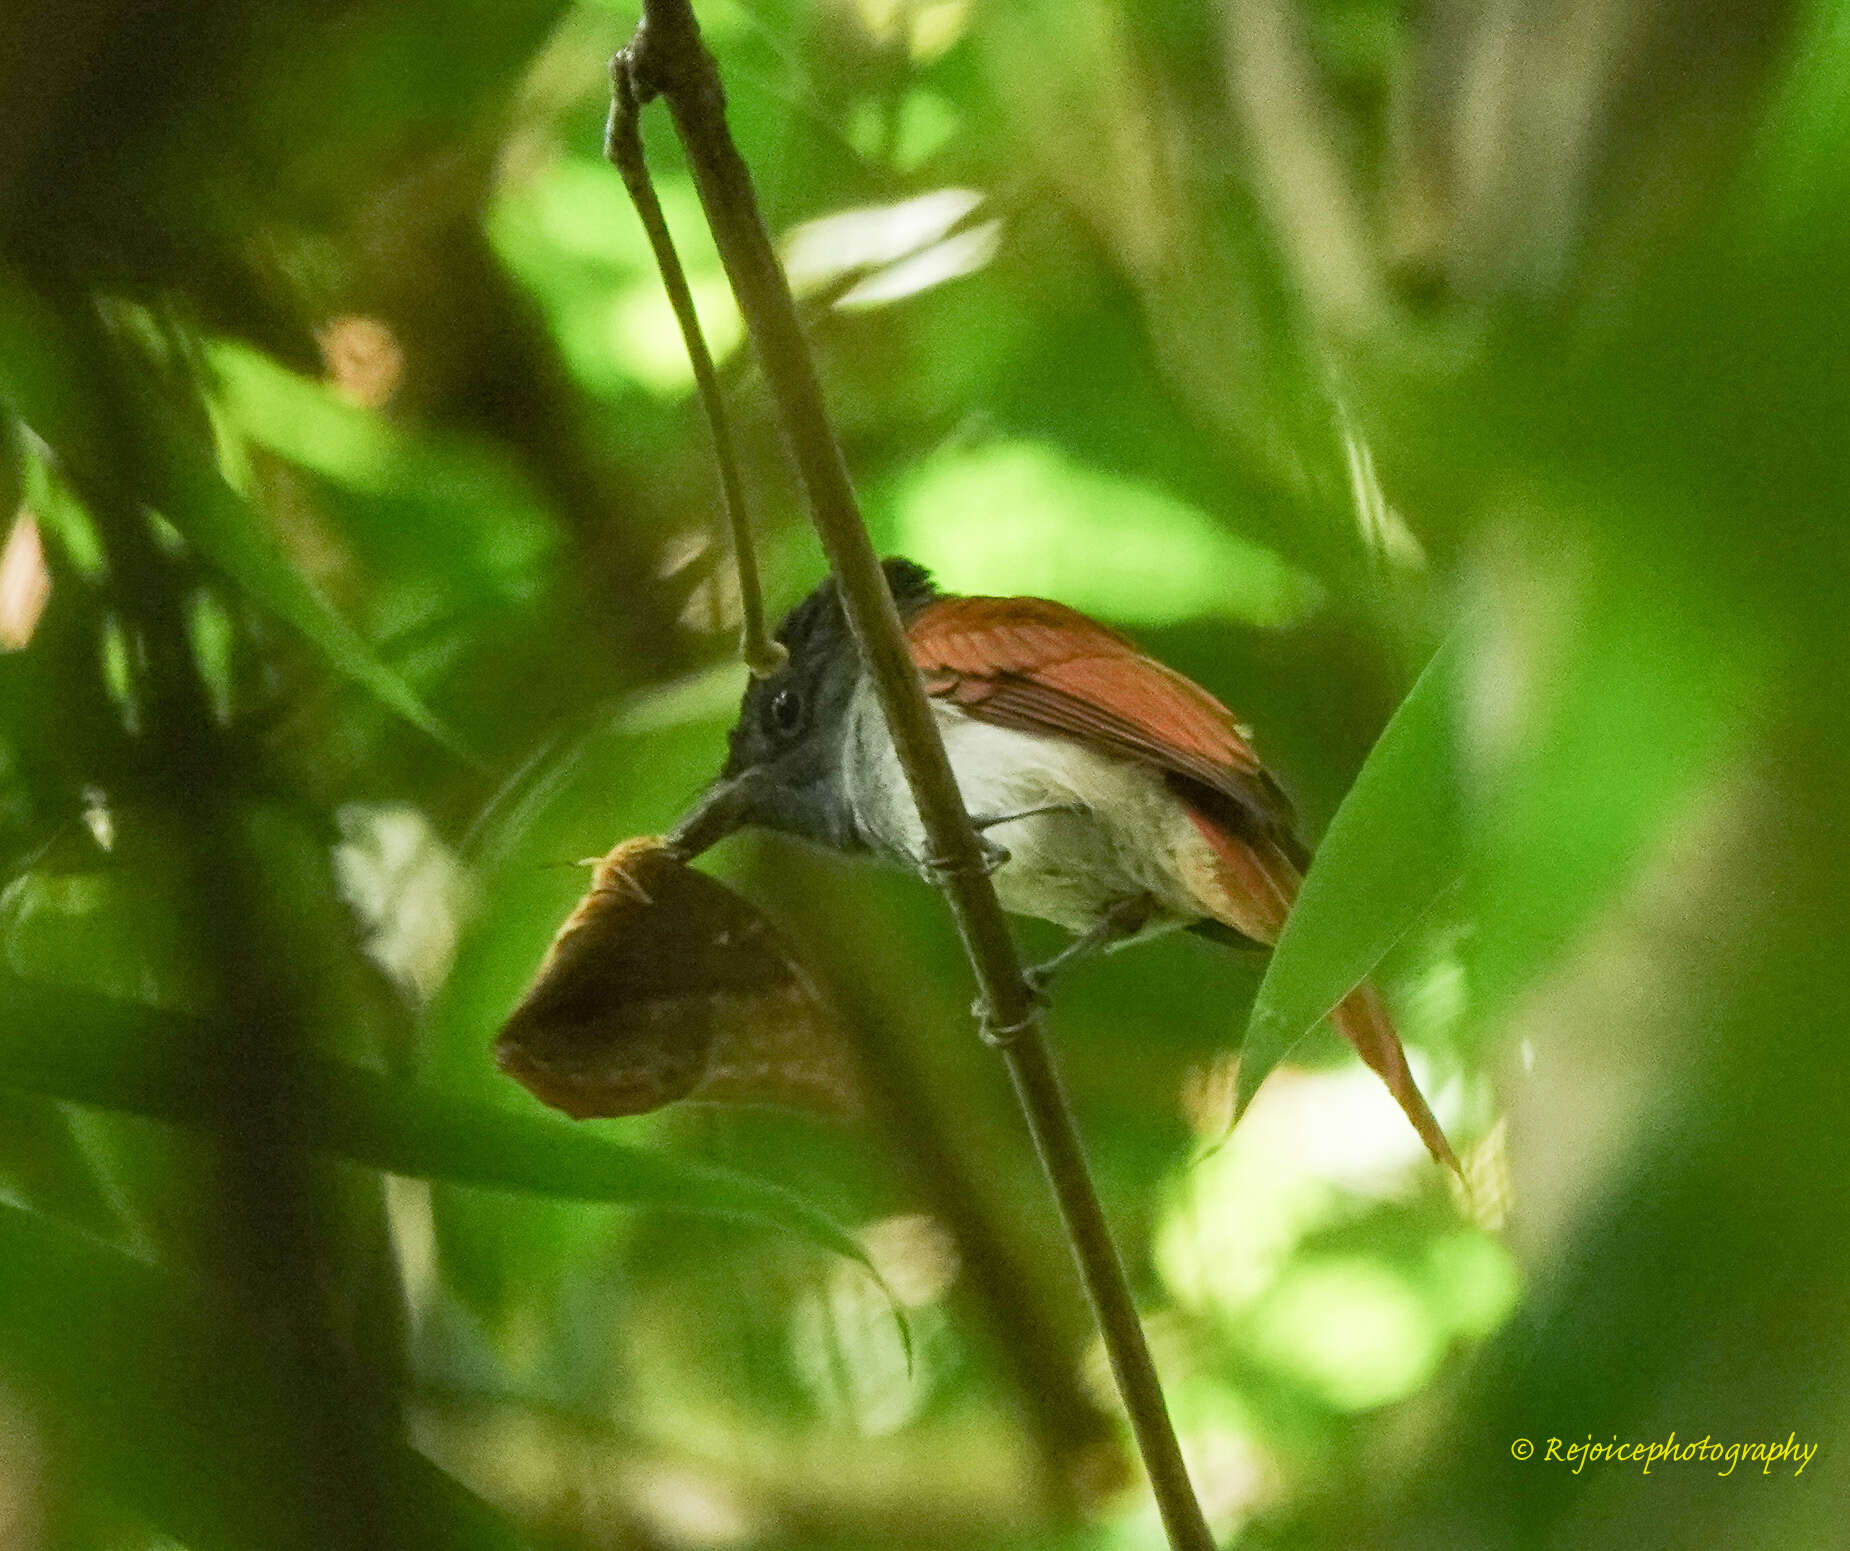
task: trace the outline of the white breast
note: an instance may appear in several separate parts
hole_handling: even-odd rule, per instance
[[[1020,732],[977,721],[954,708],[938,703],[934,709],[967,810],[979,821],[1039,809],[1058,809],[995,825],[984,832],[1010,854],[993,879],[1005,909],[1049,920],[1075,932],[1086,930],[1110,905],[1146,894],[1158,905],[1158,915],[1143,935],[1192,922],[1203,914],[1183,880],[1213,865],[1205,842],[1155,769],[1093,750],[1072,739]],[[855,700],[844,752],[845,784],[860,829],[878,849],[915,866],[926,850],[924,835],[876,702],[865,683]]]

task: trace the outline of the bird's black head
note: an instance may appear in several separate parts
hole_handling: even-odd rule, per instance
[[[735,828],[751,825],[775,829],[843,850],[858,845],[842,782],[842,754],[850,706],[862,673],[861,660],[847,624],[836,583],[830,577],[790,611],[775,632],[789,659],[774,675],[749,682],[729,742],[729,754],[719,779],[677,829],[671,843],[687,855],[697,854]],[[887,580],[903,617],[938,595],[928,572],[911,561],[894,558],[882,564]]]

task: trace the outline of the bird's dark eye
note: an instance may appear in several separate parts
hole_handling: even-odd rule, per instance
[[[769,708],[770,719],[775,730],[779,733],[787,736],[795,733],[801,723],[803,710],[801,697],[795,689],[785,688],[778,691],[772,698]]]

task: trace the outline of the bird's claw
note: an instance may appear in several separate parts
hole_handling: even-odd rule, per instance
[[[980,827],[976,835],[978,849],[978,867],[984,876],[992,875],[1011,861],[1012,852],[980,831]],[[964,863],[955,862],[936,854],[926,854],[915,858],[915,865],[922,876],[929,882],[938,883],[947,875],[965,870]]]
[[[1044,973],[1044,966],[1026,966],[1021,971],[1021,979],[1027,991],[1027,1009],[1019,1020],[1006,1024],[1001,1021],[985,995],[979,994],[972,1003],[971,1014],[985,1043],[1000,1048],[1011,1044],[1037,1020],[1043,1010],[1052,1004],[1046,988],[1050,977]]]
[[[986,1044],[999,1049],[1009,1046],[1034,1025],[1040,1015],[1045,1000],[1031,985],[1029,1008],[1019,1020],[1009,1023],[1002,1023],[984,996],[980,994],[973,1002],[971,1012],[980,1036]]]

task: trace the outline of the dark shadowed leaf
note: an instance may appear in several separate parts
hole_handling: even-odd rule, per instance
[[[155,397],[145,392],[128,398],[146,424],[138,427],[149,488],[140,492],[180,530],[203,557],[237,583],[255,602],[281,618],[316,646],[333,666],[415,725],[448,742],[454,742],[404,679],[381,661],[355,629],[318,594],[292,562],[270,526],[224,479],[208,445],[167,424]],[[0,397],[73,471],[96,476],[111,466],[106,427],[76,367],[83,354],[57,310],[4,270],[0,270]]]
[[[0,397],[23,423],[65,457],[90,461],[99,455],[103,439],[100,424],[77,375],[72,371],[67,340],[56,312],[10,271],[0,267]]]
[[[312,1057],[302,1063],[299,1100],[304,1136],[315,1149],[387,1172],[480,1187],[525,1191],[564,1199],[660,1205],[784,1227],[865,1264],[866,1256],[851,1234],[786,1189],[745,1175],[649,1152],[567,1125],[385,1078],[346,1063]],[[207,1129],[218,1124],[207,1074],[237,1039],[233,1029],[140,1006],[0,976],[0,1083],[71,1102]]]
[[[318,1443],[298,1401],[314,1382],[280,1355],[274,1337],[260,1338],[203,1285],[187,1283],[122,1252],[0,1202],[0,1368],[58,1421],[61,1435],[76,1440],[77,1465],[118,1505],[200,1551],[304,1550],[326,1544],[328,1527],[313,1480]],[[517,1547],[522,1541],[486,1505],[407,1446],[379,1417],[351,1413],[342,1418],[388,1522],[375,1527],[385,1544],[437,1544],[479,1551]]]
[[[226,574],[255,601],[288,623],[322,651],[332,665],[415,725],[451,745],[454,740],[405,680],[377,657],[359,633],[312,588],[278,542],[271,528],[232,487],[203,446],[178,435],[159,439],[152,496],[162,512],[205,558]]]

